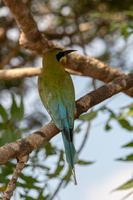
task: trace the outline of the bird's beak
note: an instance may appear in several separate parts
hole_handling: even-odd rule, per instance
[[[67,51],[63,51],[64,55],[65,56],[70,53],[78,50],[65,50]]]

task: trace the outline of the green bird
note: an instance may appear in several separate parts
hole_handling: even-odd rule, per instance
[[[44,54],[43,59],[43,65],[42,72],[38,79],[38,88],[40,96],[41,99],[44,105],[54,122],[58,129],[62,132],[62,136],[65,149],[66,157],[66,159],[69,165],[72,170],[72,172],[74,180],[74,184],[77,184],[75,173],[74,165],[78,160],[76,151],[73,142],[73,131],[74,123],[75,101],[75,95],[73,83],[69,73],[65,71],[65,67],[64,67],[66,60],[66,55],[76,50],[69,50],[63,51],[60,49],[53,48],[55,49],[51,49]]]

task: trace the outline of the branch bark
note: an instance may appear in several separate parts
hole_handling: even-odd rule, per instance
[[[15,157],[20,160],[22,156],[28,155],[35,149],[39,148],[41,145],[47,142],[53,137],[57,134],[59,133],[59,131],[52,121],[51,122],[37,131],[33,133],[27,137],[18,140],[12,143],[4,145],[3,147],[0,147],[0,163],[4,163],[8,161],[11,158]],[[108,84],[101,87],[87,94],[78,100],[76,102],[76,108],[75,119],[77,119],[81,114],[85,112],[90,108],[100,103],[118,93],[127,89],[131,88],[133,85],[133,74],[128,74],[130,75],[125,75],[121,77],[118,77]]]
[[[23,168],[24,168],[24,164],[28,161],[28,156],[25,156],[21,158],[18,162],[15,169],[11,179],[8,184],[5,193],[4,191],[4,195],[2,199],[3,200],[10,200],[10,199],[13,194],[13,190],[15,189],[16,183]]]
[[[0,80],[5,80],[16,79],[28,77],[35,76],[39,75],[41,72],[41,68],[39,67],[29,67],[25,68],[20,68],[0,70]],[[72,74],[77,75],[83,75],[82,73],[75,71],[71,69],[67,69],[65,70]]]
[[[32,67],[28,68],[19,68],[4,70],[0,70],[0,80],[6,80],[15,79],[29,77],[39,75],[41,72],[41,68],[37,67]]]
[[[47,39],[44,35],[39,32],[37,25],[27,6],[20,0],[11,0],[13,1],[7,0],[3,0],[3,1],[7,7],[8,6],[18,25],[18,28],[19,26],[21,32],[20,37],[20,43],[23,47],[24,48],[29,49],[35,53],[35,54],[42,55],[43,52],[50,48],[55,46],[58,47],[60,46],[52,42],[47,40]]]

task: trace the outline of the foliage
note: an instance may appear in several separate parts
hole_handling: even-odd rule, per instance
[[[39,29],[46,35],[48,39],[55,41],[66,47],[80,49],[88,55],[95,57],[124,71],[131,72],[132,60],[127,63],[130,47],[132,50],[133,14],[132,0],[125,1],[115,0],[106,1],[102,0],[81,0],[70,0],[40,0],[38,1],[35,0],[31,1],[25,1],[37,22]],[[48,119],[38,100],[39,98],[36,89],[36,78],[29,78],[22,80],[0,81],[0,146],[26,136],[44,125]],[[65,164],[63,150],[51,142],[34,151],[30,156],[30,160],[26,165],[18,181],[15,193],[19,196],[18,199],[49,199],[54,193],[50,187],[50,183],[55,181],[58,188],[54,187],[55,193],[62,185],[67,186],[71,180],[71,173],[67,165]],[[13,18],[1,0],[0,3],[0,18],[0,69],[7,69],[24,66],[36,66],[40,61],[37,57],[28,51],[24,51],[19,45],[18,38],[18,28]],[[127,130],[130,134],[133,130],[133,125],[132,121],[133,113],[133,103],[122,108],[116,113],[113,108],[109,108],[108,105],[104,105],[96,109],[96,108],[79,117],[78,124],[75,128],[75,138],[83,129],[83,125],[90,121],[96,120],[100,113],[107,114],[107,118],[104,124],[105,129],[108,133],[112,128],[112,121],[118,123],[121,128]],[[16,160],[12,160],[0,166],[0,193],[4,191],[10,179],[16,164]],[[132,179],[116,189],[119,190],[133,188],[133,182]],[[94,162],[88,160],[80,159],[77,165],[87,167]],[[119,158],[118,161],[133,162],[133,153],[123,158]],[[124,148],[133,147],[133,142],[130,141]],[[102,48],[98,51],[99,45],[100,41]],[[34,189],[34,195],[32,195],[33,188]],[[92,88],[89,89],[95,89],[93,84]],[[101,83],[97,83],[98,87]],[[119,41],[121,45],[118,45]]]
[[[50,191],[49,186],[52,179],[59,177],[59,180],[63,179],[63,182],[65,186],[71,181],[71,170],[65,166],[64,157],[64,151],[59,149],[55,146],[50,143],[47,143],[37,150],[33,152],[28,163],[25,166],[24,172],[21,174],[17,184],[17,188],[16,191],[19,195],[19,197],[32,199],[36,199],[30,194],[30,190],[34,189],[34,193],[37,195],[37,199],[46,199],[50,195]],[[0,115],[1,119],[0,128],[0,143],[3,147],[4,144],[12,142],[24,136],[30,130],[28,126],[24,127],[23,123],[25,119],[23,99],[20,95],[20,101],[18,104],[16,101],[15,95],[12,94],[12,100],[10,109],[5,109],[0,103]],[[12,161],[5,163],[7,164],[0,165],[0,174],[2,174],[0,181],[0,192],[4,192],[13,172],[16,165],[16,160],[10,160]],[[54,167],[49,167],[46,163],[50,163],[47,161],[50,157],[51,163],[53,159],[53,156],[56,157],[55,164],[54,162]],[[92,162],[81,160],[79,160],[78,165],[87,165],[92,164]],[[25,192],[21,192],[21,188],[23,188]],[[30,170],[31,174],[28,174]],[[38,128],[41,125],[39,124]]]

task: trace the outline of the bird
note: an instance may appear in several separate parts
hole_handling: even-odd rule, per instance
[[[57,128],[61,131],[65,150],[66,158],[72,172],[74,184],[77,185],[77,183],[74,164],[78,162],[78,158],[76,150],[74,146],[73,139],[74,118],[75,108],[76,110],[75,99],[75,92],[73,83],[71,77],[69,73],[65,71],[65,65],[67,57],[68,54],[73,52],[76,50],[63,50],[56,48],[51,48],[46,52],[44,53],[42,61],[42,71],[38,78],[38,89],[41,100],[44,106],[53,120]]]

